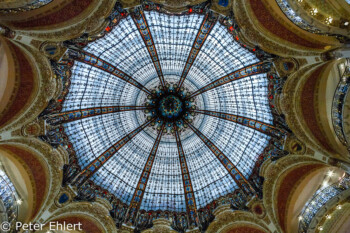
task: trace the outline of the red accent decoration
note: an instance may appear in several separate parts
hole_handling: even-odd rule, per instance
[[[191,8],[189,8],[189,13],[192,13],[193,11],[193,9]]]
[[[123,18],[125,15],[125,13],[122,12],[121,15]]]
[[[234,38],[237,40],[239,40],[239,37],[237,36]]]
[[[261,215],[263,212],[262,207],[260,205],[256,205],[254,208],[254,212],[259,215]]]
[[[254,52],[257,50],[254,48],[253,51]]]
[[[105,30],[106,30],[108,33],[111,29],[108,25]]]
[[[228,29],[231,31],[235,30],[234,29],[234,27],[232,26]]]
[[[29,133],[33,135],[33,133],[34,135],[37,130],[37,128],[35,126],[31,125],[30,125],[27,130]]]
[[[59,99],[56,101],[61,102],[62,102],[62,99]]]

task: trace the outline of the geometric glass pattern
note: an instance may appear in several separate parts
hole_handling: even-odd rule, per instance
[[[63,103],[62,112],[113,106],[144,106],[147,101],[148,93],[142,90],[154,90],[162,86],[162,80],[168,85],[176,85],[182,77],[184,92],[192,93],[217,80],[235,71],[261,62],[254,53],[243,47],[211,13],[174,15],[136,9],[139,14],[134,13],[126,16],[109,32],[102,37],[90,43],[81,50],[87,54],[91,54],[100,60],[112,65],[139,84],[134,85],[104,69],[102,63],[97,62],[93,64],[86,60],[76,59],[72,68],[69,91]],[[184,127],[175,137],[172,126],[161,135],[158,135],[157,124],[143,129],[118,150],[89,178],[96,184],[109,191],[126,204],[131,205],[137,199],[139,185],[142,179],[144,169],[149,165],[147,161],[152,162],[138,208],[145,210],[164,210],[182,212],[188,211],[188,201],[194,200],[197,209],[204,207],[221,196],[231,193],[239,187],[228,170],[209,147],[191,128],[194,127],[222,152],[247,180],[250,176],[257,160],[268,144],[271,137],[267,134],[250,127],[227,120],[197,112],[191,121],[191,127]],[[83,169],[113,145],[141,125],[149,121],[144,108],[131,111],[116,111],[84,117],[63,123],[64,130],[75,150],[79,166]],[[267,125],[273,125],[273,119],[268,100],[268,81],[266,71],[263,70],[205,91],[193,98],[197,110],[213,111],[245,117]],[[158,147],[153,158],[151,153],[156,143]],[[183,153],[179,155],[179,142],[180,138]],[[182,170],[181,161],[185,161],[186,171]],[[186,187],[185,183],[190,184],[191,190],[185,192]],[[188,55],[196,53],[192,60]],[[193,195],[190,199],[184,195]],[[185,66],[190,68],[184,72]],[[160,138],[159,144],[154,142]],[[196,45],[198,39],[202,40]]]

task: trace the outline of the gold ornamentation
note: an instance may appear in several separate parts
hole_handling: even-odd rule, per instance
[[[90,10],[85,10],[89,13],[85,17],[79,16],[77,20],[72,20],[64,22],[64,24],[55,26],[54,30],[38,30],[36,31],[16,30],[17,33],[29,36],[34,38],[38,38],[49,41],[62,41],[71,39],[76,38],[82,35],[83,33],[93,31],[105,22],[105,18],[107,18],[111,12],[117,0],[96,0],[89,6]]]
[[[289,135],[286,140],[285,145],[286,145],[286,149],[292,154],[295,154],[300,155],[305,154],[306,150],[306,147],[304,143],[303,143],[299,140],[293,135]]]
[[[95,221],[96,225],[98,225],[104,228],[104,232],[118,232],[115,226],[113,219],[109,215],[109,210],[105,208],[106,207],[98,202],[71,202],[63,207],[56,210],[47,218],[43,218],[43,223],[47,223],[53,220],[70,216],[88,216]]]
[[[40,161],[44,161],[48,169],[49,175],[48,173],[47,179],[48,187],[52,187],[48,191],[42,206],[37,215],[32,221],[36,221],[44,213],[47,208],[53,204],[53,201],[59,192],[61,187],[62,179],[62,172],[60,168],[63,166],[63,159],[64,155],[61,155],[59,151],[55,150],[49,145],[36,138],[30,137],[22,137],[8,140],[0,142],[0,144],[17,146],[28,149],[33,152],[34,155],[37,156]],[[33,181],[32,182],[32,187],[35,187]]]
[[[266,223],[262,220],[255,217],[252,213],[243,211],[235,211],[229,210],[231,211],[225,211],[222,213],[216,216],[215,220],[210,224],[206,232],[209,233],[217,233],[221,232],[223,233],[227,232],[231,229],[238,226],[252,226],[259,229],[262,229],[263,231],[270,232],[270,231]]]
[[[279,232],[283,232],[279,225],[278,219],[277,206],[277,193],[281,184],[282,178],[287,171],[291,170],[300,166],[300,165],[319,164],[323,164],[323,163],[315,159],[308,156],[292,155],[287,156],[280,159],[275,163],[270,163],[265,169],[263,174],[264,179],[263,188],[263,203],[266,210],[267,215],[269,215],[272,221],[277,228]]]
[[[235,0],[233,6],[233,11],[238,24],[239,24],[241,31],[249,41],[256,45],[260,46],[264,50],[268,52],[273,54],[277,54],[282,57],[291,56],[315,56],[319,55],[321,51],[308,51],[304,48],[295,44],[288,43],[287,45],[285,41],[261,28],[259,21],[255,17],[254,19],[254,14],[246,0]]]
[[[284,77],[291,74],[295,72],[299,69],[299,65],[296,59],[292,58],[279,58],[274,60],[275,68],[280,77]]]
[[[305,123],[300,116],[302,113],[301,107],[298,104],[297,99],[301,100],[301,88],[307,79],[307,75],[313,70],[321,64],[314,64],[309,66],[302,68],[293,74],[289,76],[282,90],[280,102],[280,107],[282,111],[286,117],[286,122],[297,138],[301,141],[307,146],[319,151],[325,155],[329,155],[329,152],[327,151],[320,145],[313,140],[310,139],[314,137]]]
[[[31,63],[36,67],[36,76],[34,77],[38,83],[37,94],[34,98],[29,108],[27,109],[23,109],[21,115],[14,121],[3,127],[0,131],[12,131],[24,125],[28,122],[33,122],[41,112],[45,109],[55,90],[54,82],[53,84],[52,79],[52,69],[50,65],[48,60],[38,51],[34,49],[29,46],[21,44],[20,47],[25,50],[26,54],[30,54],[32,59]],[[15,44],[19,45],[18,43]]]
[[[162,218],[157,219],[153,220],[153,227],[150,229],[145,230],[144,233],[176,233],[176,231],[170,228],[171,222],[169,220]]]

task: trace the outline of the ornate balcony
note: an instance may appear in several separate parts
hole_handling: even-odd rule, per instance
[[[15,224],[16,224],[18,213],[18,207],[21,203],[21,201],[18,196],[18,195],[14,186],[7,175],[6,174],[1,165],[0,166],[0,204],[1,216],[0,220],[4,222],[5,221],[9,223],[10,223],[11,229],[14,229]],[[7,232],[14,232],[11,230]]]
[[[316,220],[317,216],[323,216],[327,210],[331,208],[335,200],[337,204],[349,194],[350,186],[350,175],[346,174],[346,175],[336,182],[330,185],[325,187],[323,186],[319,189],[316,192],[309,200],[305,205],[299,216],[299,233],[306,233],[309,229],[314,228],[317,222]]]
[[[12,13],[23,12],[32,10],[37,9],[48,4],[52,2],[54,0],[36,0],[32,2],[20,7],[14,8],[0,9],[0,13]]]
[[[288,19],[301,28],[312,33],[321,33],[321,31],[317,28],[313,26],[308,23],[298,15],[298,13],[292,9],[287,0],[276,0],[277,3],[281,9]]]
[[[344,113],[345,105],[347,97],[350,87],[350,62],[348,59],[347,64],[347,65],[336,90],[334,95],[332,107],[332,120],[334,129],[336,134],[338,138],[344,146],[345,145],[348,149],[349,152],[350,150],[350,145],[348,136],[345,132],[347,131],[344,128],[344,118],[345,114]]]

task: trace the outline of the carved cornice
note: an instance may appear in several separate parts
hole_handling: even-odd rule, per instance
[[[111,12],[117,0],[94,0],[94,2],[88,7],[92,9],[88,11],[89,15],[85,15],[84,17],[79,17],[79,21],[75,20],[65,22],[64,25],[55,25],[51,26],[48,30],[36,30],[38,31],[30,30],[31,31],[23,30],[16,30],[17,33],[35,38],[39,38],[43,40],[52,41],[62,41],[72,39],[78,37],[84,33],[95,32],[105,24],[105,20]]]
[[[198,4],[207,1],[205,0],[153,0],[151,1],[159,4],[163,4],[162,5],[174,8],[180,8],[193,5],[197,5]]]
[[[171,228],[171,223],[168,219],[160,218],[158,219],[153,220],[153,224],[154,224],[152,228],[146,230],[142,232],[146,233],[176,233],[176,231]]]
[[[53,220],[70,216],[89,216],[95,220],[96,225],[100,226],[104,228],[104,232],[118,232],[115,226],[113,219],[110,217],[108,209],[103,205],[98,202],[88,203],[90,202],[73,202],[61,208],[57,209],[47,218],[42,219],[42,223],[47,223]]]
[[[226,210],[226,211],[221,212],[217,215],[215,219],[209,226],[206,232],[209,233],[228,232],[231,228],[241,226],[250,226],[255,228],[260,229],[265,232],[270,232],[270,231],[265,221],[254,217],[253,213],[242,211],[234,211],[230,210],[230,211]]]

